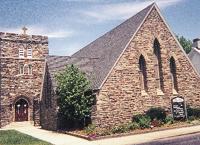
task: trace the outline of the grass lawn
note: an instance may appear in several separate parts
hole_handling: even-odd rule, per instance
[[[32,137],[28,135],[26,135],[14,130],[1,130],[0,133],[0,145],[51,145],[51,144],[40,140]]]

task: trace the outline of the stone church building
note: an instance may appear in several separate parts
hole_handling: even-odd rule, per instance
[[[155,3],[153,3],[132,17],[94,41],[71,56],[48,56],[48,42],[47,37],[41,36],[34,36],[0,33],[1,44],[0,48],[1,56],[1,74],[0,89],[1,93],[0,100],[0,107],[1,113],[0,115],[1,127],[14,121],[34,121],[35,125],[40,125],[46,129],[56,130],[59,122],[57,112],[58,111],[56,89],[55,73],[63,70],[66,65],[73,64],[79,67],[81,71],[85,72],[88,78],[91,82],[93,92],[96,97],[96,101],[92,108],[92,122],[99,127],[104,127],[117,125],[131,121],[133,114],[143,113],[152,107],[160,106],[166,109],[166,111],[171,112],[171,99],[177,96],[181,96],[185,98],[186,103],[192,106],[200,106],[200,76],[197,72],[161,14],[159,9]]]

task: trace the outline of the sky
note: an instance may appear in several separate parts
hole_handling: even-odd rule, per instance
[[[0,0],[0,31],[5,32],[22,33],[22,27],[25,26],[28,28],[27,34],[44,35],[49,37],[49,51],[50,55],[71,55],[88,44],[104,34],[141,10],[153,2],[156,2],[166,20],[173,32],[192,40],[195,38],[200,37],[200,0],[130,0]]]

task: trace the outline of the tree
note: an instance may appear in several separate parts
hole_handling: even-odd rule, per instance
[[[67,120],[77,124],[77,123],[81,123],[83,124],[84,119],[92,114],[91,113],[91,108],[94,101],[94,97],[92,94],[87,92],[91,92],[90,89],[90,83],[87,78],[83,72],[79,71],[79,69],[73,65],[72,65],[65,67],[65,70],[57,74],[56,75],[55,77],[57,81],[57,88],[56,92],[59,97],[58,102],[59,110],[59,114]]]
[[[177,38],[179,42],[182,46],[184,50],[187,54],[191,51],[192,47],[192,41],[183,37],[184,36],[178,36],[177,34]]]

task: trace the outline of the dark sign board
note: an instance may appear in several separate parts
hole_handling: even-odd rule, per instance
[[[185,103],[185,101],[183,97],[174,97],[176,98],[172,98],[171,103],[172,107],[172,111],[173,117],[175,120],[182,120],[187,118]]]

